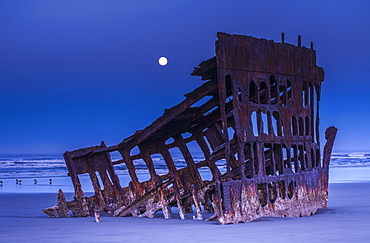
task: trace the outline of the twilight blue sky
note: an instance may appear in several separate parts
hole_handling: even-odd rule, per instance
[[[214,56],[214,45],[217,31],[247,35],[280,41],[280,33],[285,32],[286,42],[296,44],[297,36],[302,34],[302,44],[307,47],[312,40],[318,54],[317,64],[325,69],[326,74],[322,92],[321,111],[321,131],[332,124],[339,128],[335,149],[370,150],[370,81],[370,0],[276,1],[272,0],[244,1],[229,0],[225,1],[203,0],[166,1],[80,0],[49,1],[33,0],[1,0],[0,5],[0,153],[61,152],[98,144],[103,140],[109,145],[117,144],[126,137],[150,124],[168,108],[183,100],[183,95],[201,84],[200,78],[189,75],[200,62]],[[170,63],[164,67],[158,66],[157,59],[162,55],[168,57]]]

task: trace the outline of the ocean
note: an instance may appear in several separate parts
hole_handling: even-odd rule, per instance
[[[52,154],[47,153],[43,154],[0,154],[0,179],[24,178],[39,177],[37,178],[48,177],[66,176],[68,172],[62,154]],[[330,166],[333,168],[338,167],[370,167],[370,152],[350,151],[335,151],[332,155]],[[159,174],[163,174],[167,173],[167,167],[163,159],[160,155],[154,155],[153,160],[156,169]],[[138,174],[147,174],[148,171],[143,160],[136,160],[134,163]],[[175,164],[178,169],[182,168],[186,166],[185,160],[180,156],[173,155]],[[124,164],[114,165],[116,174],[128,174],[127,168]],[[221,171],[225,171],[225,161],[223,160],[218,162],[218,166]],[[201,152],[199,155],[195,155],[194,159],[196,163],[203,160]],[[118,154],[112,154],[112,160],[115,161],[122,158]]]

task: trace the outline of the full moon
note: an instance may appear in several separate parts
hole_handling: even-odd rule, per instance
[[[168,61],[169,60],[165,57],[161,57],[158,59],[158,63],[162,66],[163,66],[167,65]]]

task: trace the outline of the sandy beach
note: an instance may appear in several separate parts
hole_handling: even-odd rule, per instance
[[[329,209],[320,209],[314,216],[298,218],[262,218],[253,222],[222,226],[215,222],[192,220],[192,215],[187,215],[187,220],[181,220],[175,213],[172,219],[167,220],[160,217],[151,219],[147,218],[117,217],[102,217],[101,223],[96,223],[93,217],[81,218],[64,218],[50,219],[40,210],[56,204],[56,194],[59,188],[65,188],[67,201],[73,197],[71,190],[67,191],[70,185],[68,177],[53,178],[53,184],[49,185],[49,178],[39,178],[37,185],[31,185],[31,179],[23,179],[22,185],[15,185],[10,188],[6,186],[11,180],[14,185],[14,179],[3,180],[4,184],[0,190],[0,242],[140,242],[282,242],[368,242],[370,238],[370,168],[333,168],[330,175],[329,200]]]

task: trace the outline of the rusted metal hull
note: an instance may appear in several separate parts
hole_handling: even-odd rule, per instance
[[[202,213],[215,213],[210,219],[217,219],[220,224],[247,222],[263,217],[296,217],[314,214],[318,208],[327,208],[328,192],[328,173],[331,153],[337,129],[333,127],[327,128],[324,152],[321,160],[319,122],[319,101],[324,73],[322,68],[316,66],[316,53],[313,49],[244,36],[238,36],[218,33],[215,57],[201,63],[192,74],[208,81],[193,91],[185,95],[185,101],[169,109],[148,127],[123,140],[120,144],[108,147],[103,143],[97,146],[66,152],[64,156],[75,191],[75,199],[71,202],[66,201],[62,192],[58,193],[58,205],[44,210],[50,217],[67,217],[71,213],[75,216],[89,216],[98,211],[105,211],[117,216],[152,217],[160,210],[166,219],[171,217],[171,208],[177,206],[180,218],[184,219],[186,213],[196,213],[196,219],[203,219]],[[128,186],[122,188],[112,165],[125,163],[131,180]],[[93,197],[85,197],[78,175],[89,174],[95,193]],[[146,166],[151,178],[143,182],[139,181],[136,171],[138,164]],[[168,170],[168,174],[160,175],[153,161],[156,155],[162,158]],[[178,168],[174,160],[174,152],[181,155],[186,164],[185,168]],[[205,168],[213,175],[211,180],[204,180],[199,172]],[[122,160],[112,161],[110,154],[117,151],[121,154]],[[194,147],[203,154],[203,159],[199,162],[192,151]],[[221,171],[217,165],[221,163],[226,164],[226,172]]]
[[[327,179],[326,171],[322,169],[314,170],[314,171],[301,173],[292,175],[276,176],[265,178],[260,178],[231,181],[223,183],[223,199],[224,211],[219,219],[220,224],[247,222],[263,217],[299,217],[312,215],[316,213],[317,209],[327,207],[328,197],[327,187],[323,180]]]

